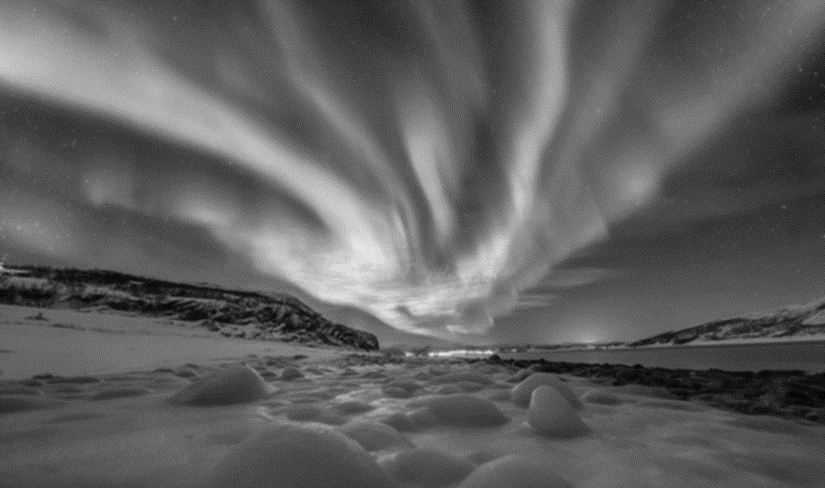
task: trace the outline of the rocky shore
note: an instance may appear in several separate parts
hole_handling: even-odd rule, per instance
[[[702,370],[649,368],[639,365],[628,365],[551,362],[544,360],[505,360],[494,355],[489,358],[482,360],[490,364],[505,365],[537,372],[561,373],[585,377],[616,386],[631,384],[663,388],[675,399],[705,402],[712,406],[749,414],[771,415],[789,419],[804,419],[825,424],[825,373],[809,374],[800,370],[775,371],[767,370],[758,372],[744,371],[725,371],[716,369]]]
[[[542,359],[534,360],[501,359],[497,354],[488,358],[476,359],[451,358],[446,361],[452,364],[464,363],[475,364],[480,363],[506,367],[515,373],[510,381],[516,383],[535,372],[562,374],[583,377],[595,382],[613,386],[638,385],[660,389],[661,396],[679,400],[698,401],[714,407],[746,414],[775,416],[791,420],[801,419],[825,425],[825,374],[808,374],[800,370],[775,371],[767,370],[758,372],[738,371],[649,368],[640,365],[602,364],[553,362]],[[348,356],[350,364],[377,364],[433,361],[425,358],[403,358],[356,354]]]

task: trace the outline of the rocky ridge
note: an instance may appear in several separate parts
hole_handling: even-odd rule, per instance
[[[825,299],[821,299],[805,305],[788,307],[775,311],[751,314],[739,317],[716,320],[685,329],[659,334],[626,344],[627,347],[633,347],[693,344],[718,342],[731,340],[804,338],[809,337],[813,339],[825,337]]]
[[[247,291],[227,290],[208,285],[175,283],[138,277],[109,271],[26,267],[26,277],[0,279],[0,303],[27,306],[105,311],[188,322],[227,337],[269,341],[296,342],[310,346],[321,345],[344,347],[367,351],[378,350],[379,344],[376,335],[332,322],[296,298],[288,295],[267,295]]]

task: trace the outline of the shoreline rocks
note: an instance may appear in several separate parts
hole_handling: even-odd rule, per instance
[[[809,374],[801,370],[728,371],[716,369],[700,370],[657,368],[647,368],[638,364],[634,365],[552,362],[544,359],[530,360],[503,359],[496,355],[483,359],[466,359],[469,364],[482,363],[542,373],[565,374],[582,377],[613,386],[638,385],[663,388],[676,399],[701,401],[715,407],[752,415],[771,415],[789,419],[800,419],[825,424],[825,373]]]

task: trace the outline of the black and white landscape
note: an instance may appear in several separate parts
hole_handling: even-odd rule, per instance
[[[1,487],[575,487],[821,487],[825,474],[825,101],[825,2],[808,0],[658,1],[524,0],[479,2],[448,0],[302,2],[295,0],[182,1],[8,0],[0,3],[0,441]]]

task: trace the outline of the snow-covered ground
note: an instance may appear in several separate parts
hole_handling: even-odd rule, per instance
[[[43,333],[51,327],[29,325],[36,333],[21,335],[12,308],[3,308],[3,326],[4,347],[17,351],[2,356],[24,355],[40,369],[47,363],[54,375],[83,370],[98,376],[78,382],[7,383],[0,388],[0,487],[270,487],[426,487],[495,488],[568,487],[591,488],[702,487],[820,487],[825,475],[825,428],[817,424],[735,414],[692,403],[657,398],[655,390],[641,387],[605,387],[580,378],[536,374],[519,383],[505,366],[471,366],[422,361],[399,365],[345,367],[339,353],[290,346],[228,341],[238,346],[209,346],[191,330],[156,324],[169,329],[159,342],[143,343],[154,328],[138,319],[47,311],[88,329],[106,326],[112,333],[57,328],[60,336]],[[129,371],[135,366],[169,365],[175,361],[201,363],[171,372]],[[286,364],[259,354],[274,346],[277,355],[315,354],[314,358]],[[217,357],[239,357],[256,352],[260,357],[215,364]],[[113,362],[117,354],[124,355],[119,366]],[[71,352],[59,352],[63,343]]]
[[[164,392],[153,391],[139,397],[100,401],[76,400],[59,408],[0,415],[0,486],[145,487],[175,486],[248,487],[380,487],[415,488],[439,486],[469,488],[644,487],[819,487],[825,473],[825,428],[764,417],[745,417],[693,404],[645,396],[644,391],[602,387],[577,379],[531,377],[515,387],[506,381],[510,373],[499,367],[448,372],[442,366],[344,368],[321,364],[302,366],[303,379],[265,382],[248,366],[198,370],[205,379]],[[129,392],[174,376],[133,374],[90,387],[90,391]],[[238,405],[203,406],[233,399],[241,401]]]
[[[202,329],[169,324],[162,320],[123,316],[112,314],[92,313],[0,305],[0,380],[28,378],[36,374],[48,373],[68,375],[89,374],[93,375],[135,370],[148,370],[192,362],[199,363],[225,359],[242,358],[248,354],[269,355],[304,354],[316,359],[339,355],[336,350],[303,347],[280,343],[229,339]],[[45,320],[29,319],[40,312]]]

